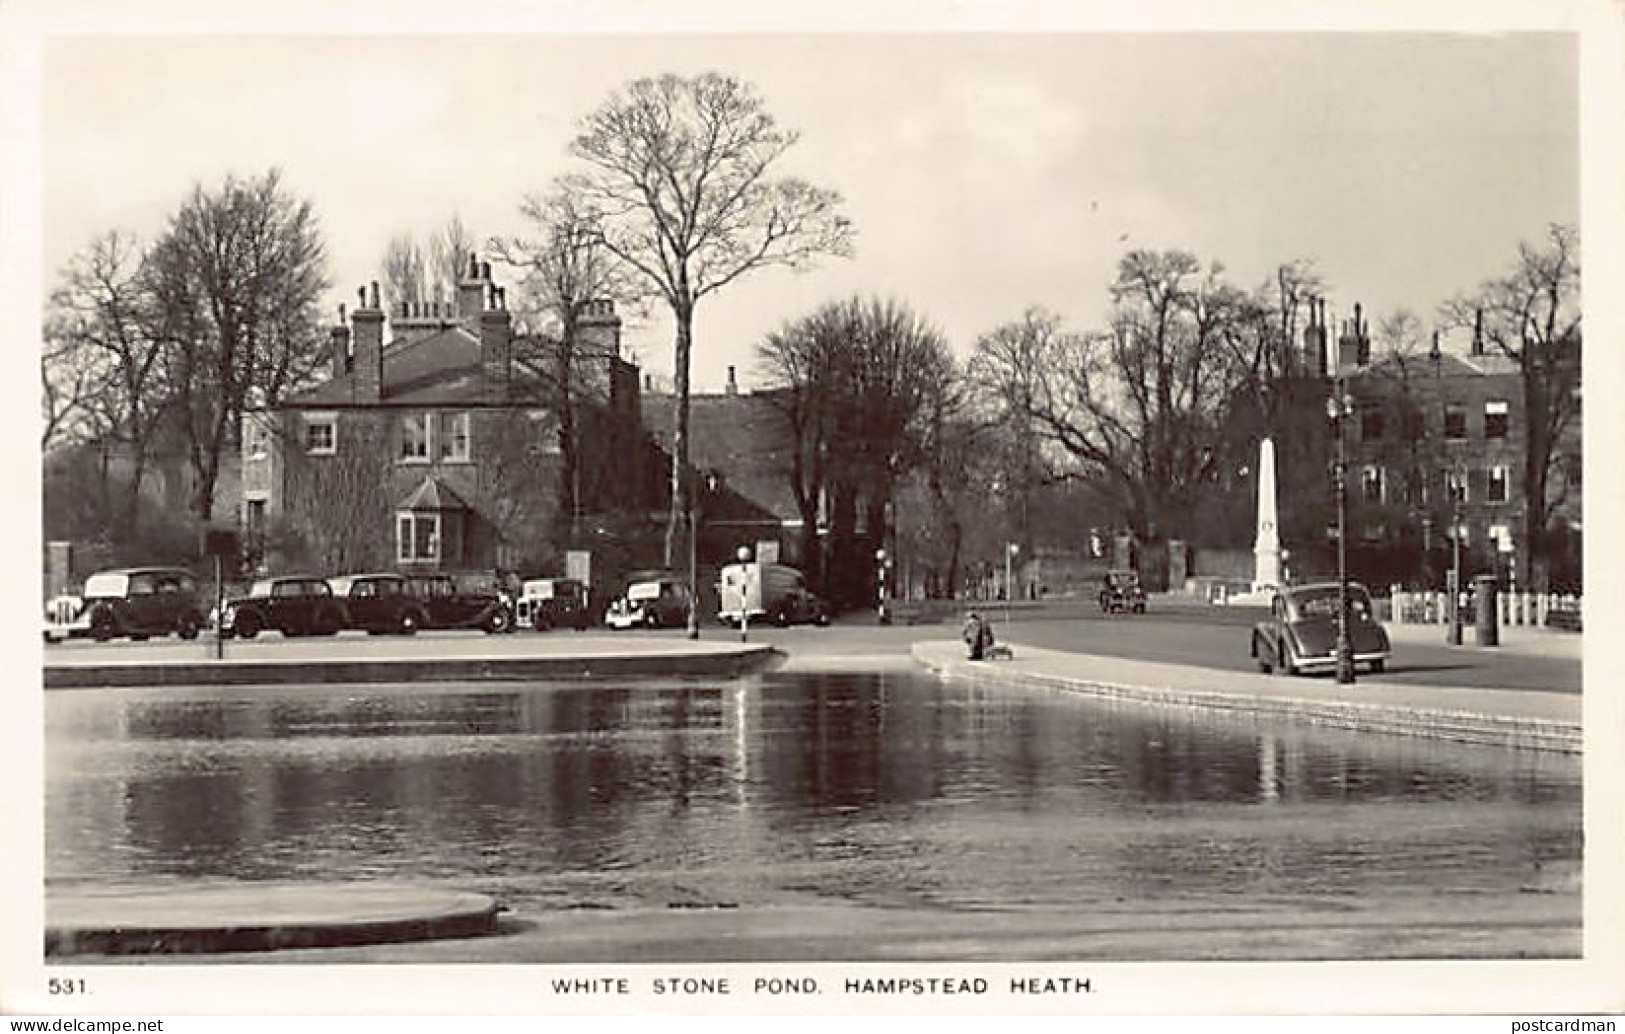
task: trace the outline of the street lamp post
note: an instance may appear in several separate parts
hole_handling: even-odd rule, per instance
[[[877,589],[877,622],[882,625],[890,624],[890,617],[887,606],[886,587],[886,575],[890,562],[886,550],[882,547],[875,550]]]
[[[1019,553],[1019,544],[1011,542],[1007,544],[1005,552],[1006,565],[1005,592],[1005,622],[1008,627],[1010,623],[1010,603],[1015,593],[1015,588],[1013,579],[1015,558]]]
[[[1347,463],[1344,422],[1353,413],[1353,400],[1346,392],[1340,376],[1334,383],[1334,391],[1326,405],[1327,415],[1332,422],[1336,441],[1336,456],[1334,466],[1334,487],[1337,527],[1338,602],[1336,633],[1336,682],[1346,684],[1355,683],[1352,642],[1349,633],[1349,613],[1350,607],[1347,565]]]
[[[1452,541],[1452,565],[1449,579],[1447,604],[1449,617],[1447,639],[1448,645],[1462,645],[1461,598],[1461,499],[1463,484],[1459,475],[1451,488],[1453,510],[1451,535]]]
[[[738,547],[736,555],[741,567],[740,604],[740,637],[742,642],[748,641],[749,600],[748,591],[749,587],[751,550],[748,546],[742,545]]]

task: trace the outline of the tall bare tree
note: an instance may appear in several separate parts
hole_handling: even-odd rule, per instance
[[[1549,491],[1553,474],[1561,460],[1562,438],[1579,415],[1582,335],[1580,303],[1580,245],[1576,228],[1554,223],[1539,243],[1521,242],[1511,270],[1446,303],[1442,314],[1449,325],[1475,328],[1485,343],[1514,361],[1520,376],[1525,423],[1524,435],[1522,548],[1518,551],[1519,579],[1523,585],[1534,584],[1535,561],[1543,556],[1552,507]]]
[[[46,323],[48,346],[42,363],[49,407],[55,401],[55,429],[48,422],[46,443],[66,426],[93,433],[103,448],[118,447],[128,479],[117,517],[122,534],[132,533],[138,521],[140,495],[166,397],[162,361],[162,342],[153,332],[152,307],[147,287],[144,251],[134,237],[117,230],[100,235],[68,262],[50,298]]]
[[[416,303],[439,300],[449,303],[456,298],[457,285],[464,272],[469,254],[477,247],[477,237],[455,213],[421,239],[413,231],[402,231],[390,237],[380,261],[382,270],[384,302],[391,310],[401,302]]]
[[[391,310],[402,303],[416,303],[431,298],[428,268],[424,251],[413,234],[404,232],[392,236],[387,244],[381,261],[384,303]]]
[[[317,323],[316,304],[328,284],[325,274],[325,248],[311,204],[292,195],[284,186],[279,169],[245,180],[232,174],[214,191],[196,185],[151,253],[157,326],[165,342],[166,364],[194,478],[193,514],[201,521],[210,521],[222,454],[237,440],[243,411],[251,403],[272,405],[287,391],[307,383],[324,361],[325,335]]]
[[[597,401],[580,353],[578,326],[587,304],[607,299],[624,307],[637,304],[640,284],[605,248],[595,219],[567,184],[557,183],[548,192],[526,196],[519,209],[528,226],[526,234],[493,238],[489,244],[496,259],[520,272],[518,309],[534,332],[519,339],[532,346],[525,356],[542,375],[549,403],[557,418],[561,455],[560,490],[572,540],[579,534],[583,502],[581,451],[582,407]]]
[[[752,87],[733,77],[709,73],[690,78],[669,75],[632,81],[582,120],[571,150],[587,167],[572,186],[596,219],[603,246],[649,283],[670,309],[676,325],[674,349],[675,414],[672,447],[672,506],[665,547],[668,564],[674,559],[678,533],[693,517],[688,481],[690,364],[695,309],[700,300],[754,271],[771,266],[804,268],[821,255],[846,255],[852,234],[848,220],[839,213],[840,195],[793,177],[774,175],[776,165],[799,137],[779,126]]]

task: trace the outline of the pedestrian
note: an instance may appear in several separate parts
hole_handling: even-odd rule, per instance
[[[991,627],[975,610],[969,612],[961,635],[967,645],[969,660],[983,660],[989,648],[993,647],[994,637]]]

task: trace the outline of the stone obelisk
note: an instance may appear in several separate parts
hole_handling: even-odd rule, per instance
[[[1255,559],[1255,574],[1252,587],[1255,592],[1272,592],[1281,585],[1281,550],[1278,526],[1275,457],[1273,441],[1265,436],[1260,445],[1256,536],[1254,549]]]

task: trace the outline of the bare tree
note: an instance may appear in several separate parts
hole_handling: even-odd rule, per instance
[[[475,234],[468,228],[459,215],[454,213],[429,233],[424,242],[412,231],[400,232],[391,237],[381,258],[385,304],[392,309],[403,302],[412,303],[441,300],[449,302],[456,298],[457,287],[465,269],[468,256],[477,246]]]
[[[398,233],[389,239],[381,262],[384,300],[387,307],[392,310],[402,303],[415,303],[423,301],[430,295],[427,265],[423,249],[411,233]]]
[[[497,259],[520,272],[519,309],[535,331],[518,339],[529,346],[522,356],[541,374],[548,405],[557,417],[562,463],[559,470],[560,498],[564,500],[572,540],[579,534],[582,509],[580,407],[597,401],[580,353],[578,326],[587,304],[603,300],[625,304],[637,302],[638,284],[604,247],[597,224],[576,194],[561,182],[546,193],[526,197],[519,208],[530,228],[525,235],[492,238],[490,246]]]
[[[236,440],[244,408],[251,403],[273,405],[286,392],[308,383],[324,361],[325,335],[317,324],[316,305],[325,287],[325,249],[310,202],[295,198],[284,187],[280,171],[245,180],[230,175],[215,192],[195,186],[151,254],[157,324],[165,341],[166,363],[195,481],[193,511],[200,521],[210,520],[222,453]]]
[[[1552,509],[1549,489],[1553,473],[1560,461],[1562,438],[1578,415],[1581,366],[1580,258],[1578,230],[1554,223],[1540,243],[1521,242],[1511,271],[1445,304],[1442,315],[1449,325],[1475,328],[1475,333],[1515,363],[1520,376],[1525,416],[1522,549],[1518,550],[1519,580],[1524,585],[1534,584],[1535,560],[1542,556]]]
[[[887,542],[898,480],[925,463],[931,452],[932,414],[953,389],[957,373],[947,343],[936,329],[904,305],[890,300],[854,298],[828,305],[768,336],[759,347],[759,360],[792,435],[790,482],[803,520],[803,556],[816,556],[819,505],[827,500],[840,591],[850,595],[869,567],[857,561]],[[867,539],[858,550],[855,529],[859,499],[863,502]]]
[[[103,447],[117,446],[127,467],[128,480],[117,518],[122,533],[129,534],[138,524],[140,495],[165,399],[161,342],[152,331],[152,308],[145,275],[145,255],[131,235],[114,230],[100,236],[70,260],[50,298],[46,323],[48,344],[42,365],[49,407],[55,409],[54,422],[48,418],[46,443],[65,426],[96,435]]]
[[[774,167],[799,137],[777,125],[752,87],[735,78],[709,73],[689,79],[672,75],[634,80],[583,120],[571,150],[588,168],[571,186],[596,218],[603,246],[648,282],[670,308],[676,325],[674,352],[675,410],[671,480],[672,505],[665,550],[668,564],[674,559],[678,532],[691,520],[692,501],[687,478],[689,443],[689,376],[694,312],[701,299],[768,265],[802,269],[824,254],[846,255],[852,235],[837,194],[792,177],[773,177]]]

